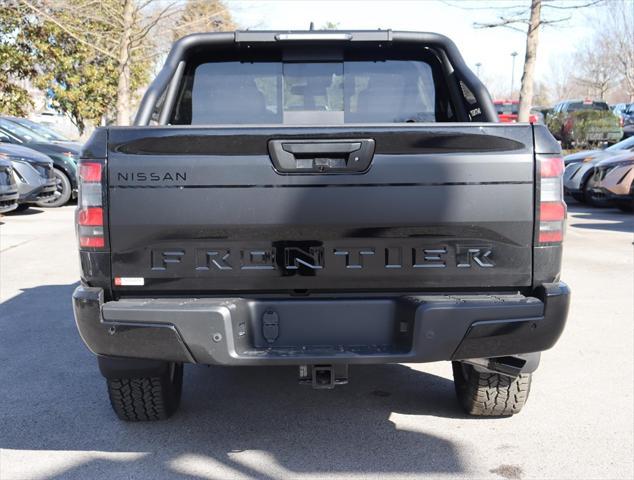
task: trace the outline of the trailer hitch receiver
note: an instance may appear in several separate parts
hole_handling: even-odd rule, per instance
[[[327,364],[325,365],[301,365],[299,368],[299,382],[302,384],[309,384],[315,389],[332,389],[337,385],[343,385],[348,383],[348,365],[344,364],[338,365]]]

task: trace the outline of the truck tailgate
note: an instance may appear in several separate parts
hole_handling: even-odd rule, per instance
[[[133,280],[115,281],[115,289],[134,291],[218,293],[227,291],[266,292],[402,291],[516,287],[531,285],[534,226],[534,173],[533,133],[531,125],[470,124],[416,125],[397,126],[287,127],[145,127],[108,130],[108,213],[113,277]],[[337,169],[343,155],[318,152],[314,145],[321,141],[329,145],[369,141],[374,151],[368,169],[359,171]],[[275,169],[270,153],[271,140],[289,143],[312,145],[313,152],[297,153],[298,164],[326,165],[323,171]]]

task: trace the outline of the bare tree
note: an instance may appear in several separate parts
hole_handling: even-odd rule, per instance
[[[171,29],[172,33],[172,39],[175,40],[189,34],[199,32],[228,31],[235,30],[236,26],[225,4],[219,0],[187,0],[184,6],[181,14],[175,21]]]
[[[551,105],[551,91],[549,87],[543,82],[536,82],[534,91],[533,100],[534,105],[544,106]]]
[[[479,77],[481,81],[485,86],[494,99],[501,99],[508,98],[509,92],[507,83],[499,76],[487,71],[488,70],[484,70],[480,73]],[[514,96],[515,92],[511,92],[511,98]]]
[[[529,120],[529,114],[533,100],[534,72],[537,55],[537,51],[539,40],[539,35],[541,20],[541,14],[542,0],[531,0],[530,16],[529,21],[526,39],[526,48],[524,65],[521,83],[518,113],[518,121],[524,122]]]
[[[603,18],[596,24],[596,31],[595,35],[603,39],[608,43],[613,54],[612,59],[617,66],[630,102],[634,102],[634,4],[630,1],[610,1],[603,10],[604,14]]]
[[[102,55],[113,60],[117,66],[118,76],[116,107],[116,120],[118,125],[129,125],[131,118],[132,78],[135,68],[139,68],[145,61],[148,65],[154,50],[150,34],[164,21],[180,12],[180,7],[176,0],[163,6],[148,0],[19,0],[35,15],[54,24],[75,40],[93,49],[96,55]],[[96,30],[85,27],[96,18],[108,26],[103,30]]]
[[[560,1],[556,0],[530,0],[530,6],[525,4],[499,7],[494,6],[485,8],[500,11],[498,17],[495,21],[473,24],[478,28],[491,28],[504,27],[519,31],[526,34],[526,50],[521,83],[518,118],[522,123],[529,120],[529,113],[533,99],[534,71],[539,45],[539,35],[540,29],[548,25],[564,22],[570,19],[571,15],[565,15],[565,10],[577,9],[597,5],[605,0],[589,0],[582,2],[575,0]],[[551,18],[545,18],[544,9],[550,9],[558,14]],[[460,4],[455,4],[445,0],[446,4],[463,8]],[[474,9],[482,9],[480,6]],[[465,7],[471,9],[475,7]]]
[[[561,54],[552,58],[550,62],[548,79],[553,95],[557,99],[571,98],[582,94],[579,90],[579,86],[574,82],[572,82],[574,67],[574,61],[571,56]]]
[[[575,83],[584,89],[584,96],[598,98],[605,101],[607,93],[616,83],[621,76],[617,55],[609,41],[604,35],[597,35],[592,42],[588,43],[579,51],[574,56],[576,68],[575,74],[570,77]]]
[[[568,69],[567,90],[573,91],[575,96],[582,96],[598,98],[603,100],[614,99],[621,101],[634,100],[634,3],[618,0],[614,0],[606,3],[602,9],[594,15],[589,23],[591,27],[591,34],[585,43],[580,46],[572,57],[575,66],[574,70]]]

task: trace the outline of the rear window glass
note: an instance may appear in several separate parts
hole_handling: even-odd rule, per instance
[[[520,106],[516,103],[495,103],[495,107],[498,114],[499,115],[501,114],[514,115],[518,114],[518,106]]]
[[[362,123],[427,122],[444,121],[437,112],[438,98],[431,66],[427,62],[408,60],[386,60],[382,61],[268,62],[240,62],[234,61],[199,64],[186,80],[172,120],[173,124],[323,124]]]
[[[603,102],[573,102],[568,105],[567,111],[572,112],[572,111],[587,110],[591,110],[608,111],[609,109],[607,103]]]

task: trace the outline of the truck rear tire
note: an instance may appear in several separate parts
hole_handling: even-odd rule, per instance
[[[125,378],[107,378],[108,393],[112,407],[119,418],[125,421],[151,421],[168,419],[177,409],[180,401],[183,377],[183,364],[171,363],[161,376]]]
[[[515,378],[499,374],[479,372],[471,365],[460,362],[452,362],[454,382],[457,396],[462,407],[468,414],[476,416],[510,416],[520,412],[528,398],[531,382],[531,374],[521,374]]]

